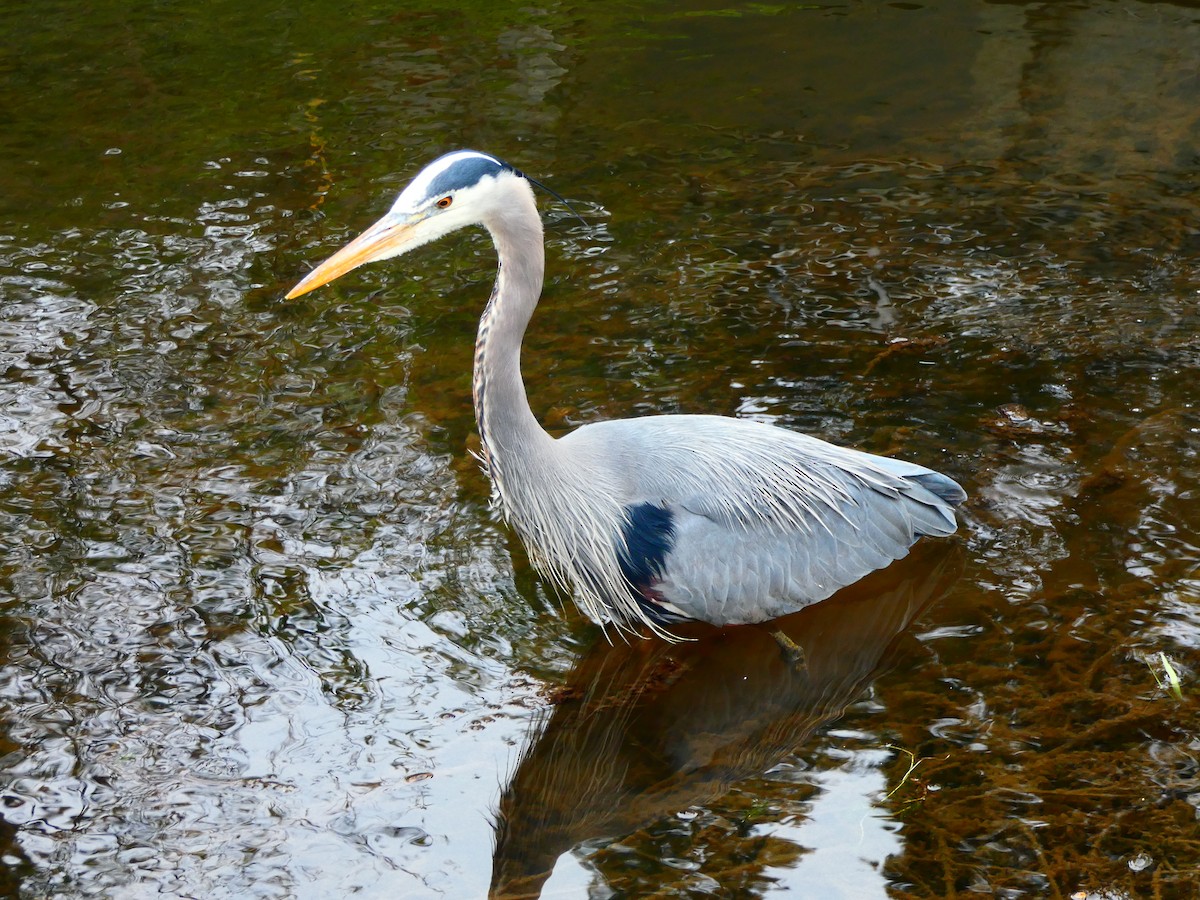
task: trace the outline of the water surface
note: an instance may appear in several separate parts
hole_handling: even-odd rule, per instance
[[[1189,897],[1199,890],[1200,743],[1193,686],[1200,663],[1197,373],[1200,8],[1188,2],[496,5],[426,4],[40,4],[11,9],[0,64],[0,590],[0,825],[7,896],[478,897],[494,886],[552,896],[940,897],[966,892],[997,896]],[[525,346],[533,409],[555,432],[602,417],[708,411],[757,418],[930,465],[960,480],[971,495],[960,536],[785,624],[811,663],[799,673],[756,630],[699,631],[690,645],[612,644],[534,576],[520,546],[488,509],[488,485],[471,458],[470,347],[495,260],[485,235],[461,235],[288,304],[281,294],[315,263],[374,219],[425,160],[460,145],[496,152],[568,196],[589,224],[547,202],[549,284]],[[1182,701],[1161,686],[1164,656],[1183,681]]]

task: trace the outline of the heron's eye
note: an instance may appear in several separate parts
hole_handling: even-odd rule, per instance
[[[450,195],[442,198],[436,202],[436,206],[441,209],[447,208],[452,205],[453,199]]]

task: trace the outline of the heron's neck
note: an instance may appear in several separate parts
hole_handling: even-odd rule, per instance
[[[528,188],[515,204],[485,224],[493,238],[500,259],[494,290],[479,324],[474,365],[473,396],[483,450],[489,472],[503,501],[510,501],[511,484],[527,483],[525,479],[505,479],[516,468],[529,466],[544,458],[552,441],[535,418],[530,408],[520,370],[520,351],[524,333],[540,295],[544,272],[544,250],[541,223]]]

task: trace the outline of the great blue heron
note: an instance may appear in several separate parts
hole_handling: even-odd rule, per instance
[[[670,622],[692,619],[720,625],[762,622],[810,605],[903,555],[920,536],[947,536],[958,528],[954,509],[966,496],[951,478],[915,464],[845,448],[768,424],[711,415],[666,415],[590,423],[556,440],[541,427],[530,408],[520,370],[520,344],[542,289],[545,260],[542,225],[528,177],[489,154],[461,149],[428,164],[402,192],[386,215],[314,270],[286,295],[293,299],[365,263],[394,257],[463,227],[480,223],[490,233],[500,259],[496,282],[479,324],[474,365],[473,394],[485,468],[494,486],[494,500],[525,543],[535,564],[552,580],[573,591],[577,604],[593,621],[631,628],[644,625],[665,636]]]

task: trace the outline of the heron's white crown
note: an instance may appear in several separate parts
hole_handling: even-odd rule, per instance
[[[511,166],[488,154],[470,150],[460,150],[443,155],[422,169],[400,194],[392,207],[392,213],[408,215],[424,210],[447,196],[457,199],[457,195],[478,188],[485,188],[503,173],[516,174]]]

